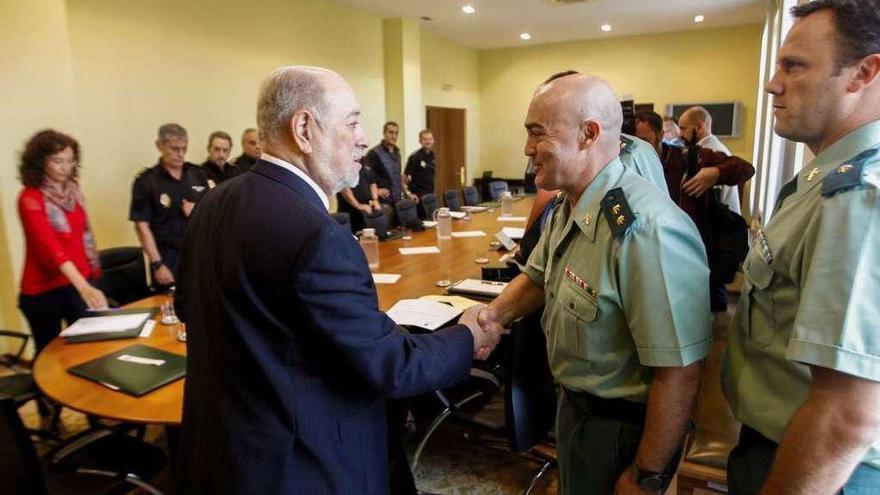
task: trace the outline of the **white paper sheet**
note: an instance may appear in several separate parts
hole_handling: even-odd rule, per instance
[[[150,337],[156,325],[156,320],[150,320],[145,323],[139,335],[140,338],[146,338]]]
[[[472,306],[484,304],[478,301],[461,296],[455,295],[432,295],[424,295],[419,299],[435,301],[448,304],[457,309],[463,311]]]
[[[464,218],[467,214],[466,212],[462,211],[450,211],[449,213],[452,218],[459,219]]]
[[[447,289],[450,292],[468,293],[477,295],[488,296],[496,296],[500,294],[508,284],[504,282],[486,281],[477,279],[464,279],[454,284]]]
[[[143,324],[146,319],[150,317],[150,313],[144,312],[145,313],[126,314],[81,318],[59,334],[64,337],[71,336],[88,334],[118,332],[132,329]]]
[[[525,228],[509,227],[503,227],[502,230],[508,237],[514,240],[518,240],[522,238],[525,232]]]
[[[424,247],[407,247],[399,248],[400,254],[405,255],[427,254],[440,253],[440,249],[435,246],[426,246]]]
[[[462,206],[461,208],[462,210],[467,212],[474,213],[482,212],[488,210],[488,206]]]
[[[401,274],[372,273],[372,276],[375,284],[393,284],[397,282],[401,276]]]
[[[497,216],[497,221],[502,222],[525,222],[528,218],[524,216],[499,216],[498,218]]]
[[[424,222],[423,220],[423,226],[426,228],[432,228],[436,226],[438,222],[434,221],[425,220]]]
[[[484,231],[457,231],[451,233],[452,237],[460,238],[471,237],[483,237],[487,235]]]
[[[422,299],[404,299],[399,301],[387,311],[387,315],[396,323],[400,325],[408,325],[415,326],[429,330],[435,330],[460,314],[461,310],[440,302]]]

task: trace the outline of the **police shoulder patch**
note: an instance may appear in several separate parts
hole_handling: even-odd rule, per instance
[[[622,188],[617,187],[607,192],[600,204],[613,235],[616,239],[622,237],[636,218],[630,207]]]
[[[832,169],[824,179],[822,184],[821,193],[823,197],[830,197],[839,192],[848,191],[863,184],[863,169],[866,163],[877,154],[880,149],[876,147],[862,152],[838,166]]]

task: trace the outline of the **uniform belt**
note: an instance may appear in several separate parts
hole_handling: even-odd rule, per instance
[[[643,404],[637,403],[624,399],[607,399],[586,392],[578,391],[574,391],[563,387],[563,390],[568,400],[584,415],[594,415],[613,420],[617,420],[639,425],[644,425],[646,416],[647,405]]]

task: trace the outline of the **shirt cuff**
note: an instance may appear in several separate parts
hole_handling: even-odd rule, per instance
[[[708,356],[712,346],[712,338],[707,339],[707,340],[681,348],[637,348],[640,363],[644,366],[651,367],[683,367],[691,364]]]
[[[809,365],[814,365],[835,370],[850,375],[873,381],[880,382],[880,356],[864,354],[840,347],[827,344],[792,338],[789,343],[786,352],[787,359]]]

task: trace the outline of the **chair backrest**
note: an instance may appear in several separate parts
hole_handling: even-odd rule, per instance
[[[425,218],[432,221],[433,214],[438,206],[437,198],[435,194],[431,193],[423,195],[419,198],[425,213]]]
[[[496,201],[500,199],[502,192],[509,190],[507,181],[493,181],[489,183],[490,193],[492,200]]]
[[[348,227],[350,228],[351,222],[349,213],[343,212],[334,212],[336,213],[331,213],[331,217],[335,219],[341,226]]]
[[[18,414],[13,399],[6,397],[0,397],[0,485],[4,493],[15,493],[45,495],[47,491],[39,459],[28,434]]]
[[[117,247],[99,250],[98,254],[102,275],[96,282],[96,286],[105,293],[105,295],[119,305],[123,305],[149,296],[151,293],[147,277],[146,267],[141,247]]]
[[[409,199],[402,199],[395,203],[399,225],[413,229],[422,228],[421,221],[418,217],[418,212],[415,201]]]
[[[464,201],[465,205],[469,206],[473,206],[477,205],[481,202],[481,198],[479,192],[477,188],[473,186],[465,186],[463,189]]]
[[[450,189],[444,192],[444,202],[447,207],[454,211],[460,211],[461,207],[461,202],[459,196],[458,191],[454,189]]]
[[[381,239],[387,237],[390,224],[389,218],[381,207],[380,209],[373,210],[370,214],[364,214],[366,226],[375,229],[376,235]]]

